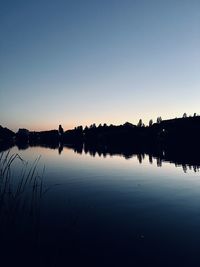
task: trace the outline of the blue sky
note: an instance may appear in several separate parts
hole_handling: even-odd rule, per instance
[[[119,124],[129,121],[136,124],[141,117],[146,124],[152,117],[155,121],[158,115],[164,118],[180,117],[185,112],[189,114],[200,113],[199,107],[200,91],[200,0],[175,0],[171,1],[157,0],[114,0],[62,0],[19,1],[0,0],[0,125],[16,130],[20,127],[38,130],[57,128],[60,123],[67,129],[82,124],[100,123]]]

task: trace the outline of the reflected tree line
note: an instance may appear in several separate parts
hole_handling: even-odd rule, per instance
[[[184,171],[186,172],[188,168],[193,168],[194,171],[198,171],[200,164],[199,152],[200,150],[200,117],[195,112],[193,116],[188,117],[185,112],[182,118],[178,118],[167,120],[163,120],[159,116],[154,124],[152,119],[149,121],[149,125],[145,126],[141,118],[137,125],[127,122],[125,124],[117,126],[113,125],[101,124],[97,127],[95,123],[85,127],[81,126],[75,127],[74,129],[65,131],[61,125],[55,130],[36,132],[25,129],[21,129],[16,133],[0,126],[0,151],[6,150],[10,147],[17,145],[21,149],[26,149],[30,146],[40,146],[57,149],[60,155],[65,147],[72,148],[75,152],[89,154],[93,156],[121,155],[127,159],[137,155],[138,162],[142,163],[147,154],[151,164],[155,158],[158,166],[162,166],[163,161],[173,162],[177,166],[182,165]]]
[[[141,164],[148,159],[149,164],[156,163],[157,167],[162,167],[162,163],[168,162],[173,164],[177,167],[181,166],[185,174],[188,170],[192,170],[195,172],[199,171],[200,167],[200,158],[198,158],[198,154],[194,151],[190,151],[181,149],[178,150],[170,148],[167,148],[157,147],[152,148],[152,147],[140,149],[139,147],[136,149],[132,148],[128,149],[124,148],[125,149],[118,149],[110,147],[97,147],[85,144],[80,145],[70,146],[66,147],[73,149],[75,153],[82,154],[88,154],[93,157],[98,157],[117,156],[121,156],[128,160],[134,157],[136,157],[139,163]]]
[[[91,144],[86,143],[66,144],[61,142],[57,143],[50,144],[44,143],[37,144],[21,143],[17,143],[18,150],[25,150],[31,147],[38,147],[36,146],[57,150],[60,155],[63,153],[68,153],[63,148],[72,149],[76,153],[82,155],[82,154],[89,155],[92,157],[105,157],[119,156],[123,157],[127,160],[132,158],[136,158],[140,164],[147,161],[151,164],[155,164],[159,167],[162,167],[163,163],[169,162],[173,164],[177,167],[182,167],[184,172],[191,171],[198,172],[200,168],[200,159],[198,155],[198,151],[181,148],[163,147],[159,146],[155,147],[130,147],[102,146],[98,146]]]

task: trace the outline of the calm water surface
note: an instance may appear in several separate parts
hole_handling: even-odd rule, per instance
[[[78,154],[71,149],[65,147],[60,155],[57,150],[47,148],[35,147],[20,151],[15,146],[10,153],[19,153],[22,158],[30,162],[34,161],[36,157],[41,156],[38,168],[39,174],[45,164],[44,183],[47,191],[42,200],[41,209],[39,239],[39,249],[42,256],[40,260],[41,266],[177,266],[200,266],[200,174],[191,170],[184,172],[182,168],[172,163],[164,162],[161,167],[157,167],[156,158],[151,165],[146,154],[141,164],[136,157],[126,159],[120,156],[92,156],[84,153]],[[13,173],[17,176],[21,167],[19,162],[13,166]]]

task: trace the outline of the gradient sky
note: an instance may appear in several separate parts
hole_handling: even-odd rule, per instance
[[[21,127],[38,130],[57,128],[60,123],[67,129],[79,125],[106,123],[120,124],[129,121],[136,124],[141,117],[146,124],[151,118],[155,121],[158,115],[164,118],[180,117],[185,112],[189,114],[200,113],[199,103],[200,99],[200,0],[194,0],[70,0],[0,0],[0,125],[16,130]]]

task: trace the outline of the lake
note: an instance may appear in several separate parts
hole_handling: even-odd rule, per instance
[[[174,162],[161,161],[146,154],[125,157],[119,154],[112,155],[79,151],[64,146],[61,150],[44,147],[30,147],[24,150],[13,146],[10,150],[10,155],[17,153],[31,165],[37,157],[41,155],[37,167],[36,174],[40,175],[43,173],[43,194],[40,200],[40,213],[37,231],[37,241],[32,244],[28,237],[27,225],[23,222],[19,223],[20,227],[19,236],[11,240],[12,246],[7,242],[10,238],[5,237],[6,245],[2,244],[3,250],[2,255],[6,255],[6,264],[10,255],[13,255],[12,261],[29,266],[33,263],[33,266],[200,266],[200,176],[197,168],[186,164],[180,165]],[[17,159],[13,164],[11,170],[15,179],[19,179],[23,163]]]

